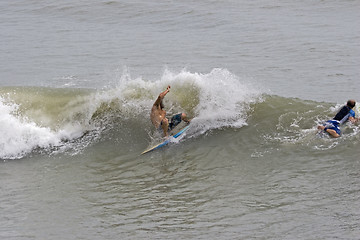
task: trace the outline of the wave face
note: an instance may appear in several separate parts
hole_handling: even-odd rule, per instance
[[[147,81],[140,78],[132,80],[129,74],[125,72],[119,80],[117,86],[100,90],[43,88],[35,87],[6,87],[0,88],[0,97],[1,120],[0,158],[5,159],[21,158],[35,150],[49,153],[62,152],[71,150],[77,152],[106,134],[112,129],[133,128],[134,132],[138,129],[143,129],[144,136],[127,136],[133,138],[139,137],[143,138],[150,134],[152,130],[149,119],[150,109],[157,96],[168,85],[172,86],[171,93],[166,96],[165,103],[169,115],[179,112],[185,112],[194,119],[194,136],[201,134],[209,130],[224,127],[239,127],[246,125],[247,111],[250,103],[256,100],[259,96],[258,92],[241,83],[239,79],[226,70],[220,69],[215,69],[208,74],[201,74],[184,71],[176,74],[166,70],[159,81]],[[124,134],[129,131],[124,129],[118,134]]]
[[[195,138],[221,129],[243,129],[242,137],[248,141],[241,146],[245,148],[259,144],[263,146],[261,151],[255,151],[253,155],[262,155],[270,149],[276,148],[284,144],[293,144],[310,145],[316,149],[329,149],[340,142],[316,135],[316,125],[330,118],[340,106],[269,95],[254,87],[246,80],[234,75],[225,69],[213,69],[209,74],[203,74],[184,71],[176,73],[166,70],[158,81],[148,81],[141,78],[134,79],[125,71],[119,79],[117,86],[100,90],[88,89],[69,89],[26,87],[0,87],[0,159],[22,158],[30,154],[55,154],[62,153],[77,154],[101,141],[110,141],[115,138],[125,149],[127,144],[135,145],[140,142],[158,137],[149,119],[150,109],[158,94],[165,89],[167,85],[171,85],[171,91],[166,97],[164,102],[169,116],[184,111],[192,118],[192,126],[187,133],[187,138]],[[345,139],[357,139],[357,126],[347,126],[344,131]],[[235,130],[234,137],[239,134]]]

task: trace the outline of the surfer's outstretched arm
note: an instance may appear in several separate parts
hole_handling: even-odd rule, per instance
[[[170,90],[170,85],[169,85],[166,90],[159,94],[159,95],[157,99],[154,104],[156,106],[160,106],[161,101],[162,101],[165,96]]]

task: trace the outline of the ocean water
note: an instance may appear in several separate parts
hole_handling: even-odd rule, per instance
[[[333,139],[317,131],[317,125],[331,118],[348,99],[359,100],[360,14],[358,1],[236,1],[232,0],[186,1],[68,1],[2,0],[0,7],[0,239],[360,239],[360,125],[347,124],[343,126],[341,138]],[[160,135],[151,124],[149,116],[153,101],[170,84],[172,89],[165,99],[165,107],[169,116],[184,111],[193,119],[187,132],[178,140],[152,153],[140,155],[142,151],[161,140]]]

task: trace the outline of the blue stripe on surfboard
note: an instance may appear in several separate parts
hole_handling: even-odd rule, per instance
[[[173,136],[175,138],[176,138],[186,131],[189,127],[189,125],[185,127]]]
[[[186,131],[189,127],[189,125],[185,127],[184,128],[174,135],[167,139],[163,142],[157,145],[156,145],[149,149],[144,151],[140,154],[144,154],[154,150],[162,147],[168,144],[173,138],[177,138],[178,137]]]

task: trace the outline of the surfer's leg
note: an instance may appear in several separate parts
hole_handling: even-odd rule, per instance
[[[325,126],[320,125],[316,128],[318,128],[318,130],[323,130],[324,131],[325,130]]]
[[[164,118],[161,122],[161,128],[163,129],[164,133],[164,135],[165,137],[169,135],[168,134],[169,122],[167,118]]]
[[[184,113],[181,113],[181,120],[186,122],[188,123],[191,121],[186,117],[188,116]]]
[[[340,137],[340,136],[335,130],[331,129],[326,129],[326,132],[330,134],[331,137],[336,138]]]
[[[336,138],[340,137],[340,128],[336,125],[331,122],[332,121],[328,121],[322,126],[323,125],[318,126],[318,129],[326,132],[332,137]]]

